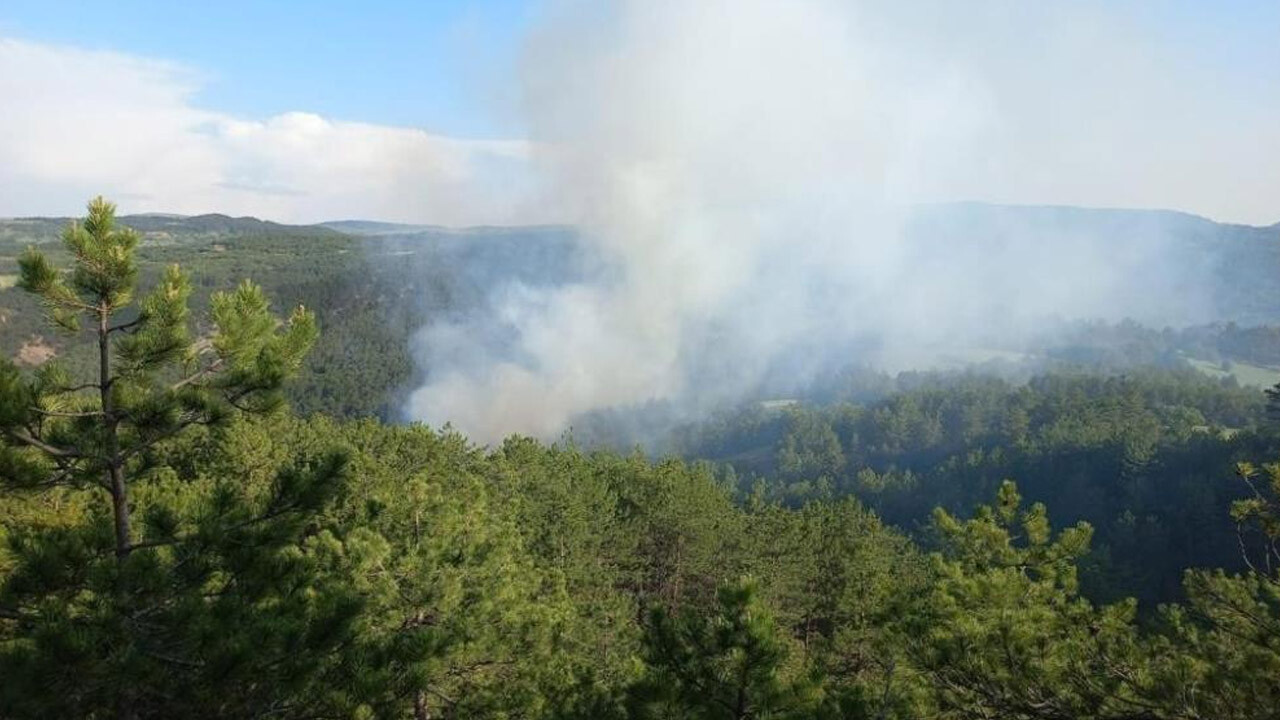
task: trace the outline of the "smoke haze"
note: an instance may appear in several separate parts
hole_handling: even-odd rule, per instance
[[[1045,222],[993,234],[965,234],[966,207],[919,205],[969,199],[1111,206],[1196,208],[1203,174],[1243,161],[1250,148],[1237,136],[1202,146],[1194,144],[1235,102],[1229,87],[1206,99],[1207,77],[1182,55],[1172,55],[1158,32],[1138,32],[1142,17],[1105,11],[1102,4],[980,3],[869,3],[749,0],[651,1],[565,4],[552,11],[529,43],[524,64],[525,112],[540,190],[533,202],[543,213],[572,221],[591,270],[579,281],[552,287],[495,287],[489,315],[438,322],[418,333],[416,352],[430,374],[407,402],[411,418],[454,425],[483,442],[515,431],[549,438],[566,429],[577,416],[598,409],[666,399],[692,412],[751,393],[779,374],[802,378],[852,362],[896,369],[925,365],[944,348],[972,347],[1050,315],[1184,324],[1213,318],[1212,299],[1187,260],[1167,244],[1160,224],[1129,228],[1122,247],[1075,227]],[[1271,187],[1280,186],[1275,166],[1240,179],[1235,198],[1244,208],[1271,172]],[[1280,150],[1275,127],[1244,132],[1252,145]]]

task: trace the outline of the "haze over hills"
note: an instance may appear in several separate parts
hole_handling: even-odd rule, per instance
[[[951,202],[916,205],[915,218],[966,224],[973,229],[990,229],[1006,218],[1018,218],[1033,227],[1069,229],[1097,233],[1105,232],[1119,236],[1126,232],[1161,230],[1172,236],[1256,240],[1280,240],[1280,222],[1262,226],[1218,222],[1192,213],[1161,209],[1094,208],[1063,205],[1007,205],[977,202]],[[141,232],[168,232],[187,235],[206,233],[244,234],[297,233],[324,228],[352,235],[409,235],[422,232],[475,232],[525,226],[484,225],[458,226],[388,222],[371,219],[333,220],[307,224],[290,224],[248,216],[234,217],[219,213],[192,215],[154,212],[119,216],[118,221]],[[26,236],[38,242],[56,238],[72,217],[31,216],[0,218],[0,232],[5,237]]]
[[[334,234],[338,232],[321,225],[291,225],[250,217],[233,217],[216,213],[196,215],[185,215],[162,213],[147,213],[120,217],[119,221],[152,239],[167,238],[184,239],[220,236],[271,235],[281,236],[318,235]],[[0,219],[0,242],[19,242],[45,243],[57,240],[71,219],[66,217],[25,217]]]
[[[954,293],[975,304],[964,311],[999,325],[1012,296],[1032,305],[1019,309],[1036,325],[1049,317],[1114,321],[1133,318],[1155,327],[1181,327],[1221,321],[1253,326],[1280,323],[1280,280],[1271,269],[1280,266],[1280,225],[1258,226],[1219,223],[1192,214],[1162,210],[1097,209],[1062,206],[1009,206],[974,203],[917,205],[901,231],[914,255],[905,259],[915,277],[982,285],[981,305],[972,293]],[[198,274],[209,260],[208,247],[239,253],[269,253],[275,263],[291,264],[304,253],[310,262],[333,262],[339,253],[356,253],[380,278],[391,277],[398,288],[421,285],[424,278],[449,279],[453,301],[451,317],[465,319],[481,337],[509,336],[498,307],[521,288],[558,287],[566,283],[605,278],[623,271],[572,228],[564,226],[461,227],[348,220],[299,225],[215,214],[194,215],[147,214],[123,216],[120,221],[144,234],[143,249],[175,244],[198,254],[188,257],[175,250]],[[69,218],[0,218],[0,276],[14,273],[17,253],[26,245],[55,243]],[[441,301],[405,296],[405,308]],[[911,295],[929,298],[936,288],[916,287]],[[512,348],[506,339],[485,351],[506,352]],[[1030,281],[1037,289],[1030,297],[1020,284]],[[1083,267],[1104,269],[1104,274],[1079,272]]]
[[[1040,276],[1046,293],[1057,290],[1064,299],[1045,305],[1049,311],[1079,307],[1087,315],[1111,318],[1129,317],[1158,326],[1183,326],[1207,322],[1235,322],[1254,326],[1280,322],[1280,299],[1268,291],[1278,287],[1273,269],[1280,266],[1280,223],[1264,226],[1220,223],[1192,214],[1167,210],[1098,209],[1063,206],[1006,206],[976,203],[955,203],[920,207],[909,222],[909,234],[937,239],[927,245],[938,252],[938,263],[958,262],[960,257],[995,258],[988,267],[1007,276],[1011,269]],[[1094,277],[1076,277],[1073,272],[1088,262],[1095,272]],[[1093,307],[1078,301],[1095,293],[1102,302]],[[971,261],[959,266],[973,268]]]
[[[532,367],[521,325],[550,292],[620,283],[620,272],[573,228],[558,226],[457,228],[352,220],[298,226],[215,214],[191,215],[126,215],[121,222],[143,232],[143,272],[157,272],[165,263],[180,262],[194,274],[200,287],[214,288],[240,277],[255,277],[284,302],[302,302],[319,310],[326,332],[297,393],[311,399],[301,405],[341,413],[403,418],[406,398],[414,387],[476,364],[513,363]],[[962,296],[975,304],[963,309],[973,320],[956,340],[918,352],[911,364],[894,368],[955,368],[995,361],[1022,363],[1050,352],[1087,362],[1128,355],[1163,362],[1161,352],[1076,329],[1071,322],[1136,319],[1155,329],[1232,322],[1248,327],[1280,324],[1280,281],[1270,269],[1280,266],[1280,226],[1257,227],[1218,223],[1191,214],[1163,211],[1014,206],[961,203],[918,206],[903,231],[917,255],[909,259],[915,277],[979,285],[991,291],[980,294],[941,291],[940,298]],[[43,358],[61,352],[62,339],[39,330],[40,312],[12,285],[19,251],[33,242],[54,250],[67,218],[0,219],[0,280],[0,303],[6,307],[0,329],[0,351]],[[882,340],[866,332],[851,344],[771,347],[771,368],[722,399],[785,396],[851,365],[873,365]],[[1243,364],[1228,372],[1244,382],[1269,385],[1279,359],[1256,349],[1257,338],[1170,343],[1215,374],[1223,357]],[[693,354],[703,365],[687,370],[694,386],[712,386],[726,375],[716,358],[735,354],[730,342],[703,346]],[[313,383],[350,383],[336,368],[386,368],[363,392],[321,390]],[[908,287],[911,296],[928,297],[939,289],[930,284]],[[1028,318],[1022,327],[1010,327],[1009,318],[1020,312]],[[1039,306],[1009,308],[1011,296]],[[1080,272],[1081,267],[1106,269],[1106,274]],[[815,341],[830,343],[835,329]]]
[[[916,206],[901,232],[918,244],[920,268],[955,264],[972,272],[999,274],[1011,267],[1044,276],[1046,284],[1082,261],[1100,256],[1123,272],[1141,268],[1141,272],[1109,279],[1134,288],[1120,302],[1097,308],[1092,317],[1115,319],[1134,317],[1158,326],[1182,326],[1208,322],[1235,322],[1251,326],[1280,322],[1280,297],[1266,291],[1279,283],[1270,270],[1280,264],[1280,223],[1264,226],[1220,223],[1193,214],[1166,210],[1100,209],[1065,206],[1020,206],[977,203],[943,203]],[[448,267],[500,286],[511,278],[526,282],[556,282],[569,267],[579,274],[585,264],[608,263],[609,257],[582,257],[593,252],[572,227],[551,225],[454,227],[361,220],[345,220],[299,225],[212,213],[192,216],[150,213],[121,216],[120,221],[144,234],[144,244],[209,241],[219,238],[352,238],[372,254],[449,250],[450,257],[435,258]],[[0,273],[12,271],[15,253],[27,244],[55,243],[71,218],[55,217],[0,218]],[[1072,288],[1073,295],[1089,295],[1091,288]]]

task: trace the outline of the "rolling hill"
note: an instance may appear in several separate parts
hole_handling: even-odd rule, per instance
[[[198,314],[213,290],[228,288],[245,276],[259,281],[282,306],[301,302],[319,311],[324,337],[295,390],[295,403],[302,410],[321,410],[341,415],[397,415],[399,393],[416,382],[418,372],[408,341],[417,330],[436,319],[477,320],[485,332],[510,332],[489,316],[495,291],[515,285],[534,287],[577,281],[597,271],[596,260],[581,250],[574,229],[561,226],[452,228],[352,220],[310,225],[289,225],[245,217],[148,214],[125,216],[120,221],[144,233],[141,254],[145,282],[166,264],[179,262],[193,274]],[[971,257],[984,258],[983,272],[1000,272],[1008,260],[1051,276],[1063,252],[1109,253],[1132,269],[1132,306],[1115,306],[1103,320],[1114,322],[1156,308],[1184,321],[1146,324],[1280,326],[1280,225],[1259,227],[1225,224],[1178,212],[1057,207],[1015,207],[965,203],[919,207],[906,229],[937,263],[971,267]],[[1118,362],[1165,362],[1177,354],[1202,363],[1238,362],[1261,366],[1280,364],[1273,331],[1250,333],[1233,326],[1168,338],[1155,331],[1076,331],[1059,360],[1112,367]],[[17,255],[31,243],[58,254],[56,241],[67,218],[0,219],[0,353],[34,362],[62,355],[63,339],[44,328],[39,307],[15,287]]]

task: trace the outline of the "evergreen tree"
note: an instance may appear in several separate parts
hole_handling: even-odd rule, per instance
[[[1144,648],[1133,624],[1136,605],[1132,601],[1096,609],[1078,594],[1076,560],[1087,551],[1092,528],[1082,523],[1053,537],[1044,505],[1037,504],[1024,511],[1014,483],[1005,482],[998,493],[996,505],[980,507],[973,520],[960,521],[940,509],[935,513],[936,527],[946,541],[945,552],[933,555],[937,579],[924,607],[905,627],[904,641],[914,665],[924,673],[942,716],[950,718],[1165,718],[1153,696]]]
[[[1185,574],[1186,606],[1164,608],[1164,615],[1173,632],[1180,655],[1165,654],[1160,673],[1166,693],[1188,709],[1187,716],[1247,720],[1280,717],[1280,463],[1260,467],[1241,462],[1236,473],[1249,489],[1248,497],[1233,504],[1232,517],[1240,526],[1240,545],[1248,570],[1234,575],[1220,570],[1189,569]]]
[[[652,610],[645,635],[644,652],[648,673],[632,688],[632,717],[701,720],[749,720],[767,718],[816,718],[823,700],[820,681],[803,667],[789,664],[789,646],[760,600],[757,584],[749,579],[721,586],[716,611],[709,615],[690,610],[675,618],[659,607]]]
[[[176,265],[168,268],[153,291],[136,301],[138,233],[114,223],[115,206],[99,198],[90,203],[85,221],[70,225],[62,237],[73,263],[62,271],[33,248],[21,257],[20,288],[41,298],[53,324],[76,337],[87,332],[95,349],[94,372],[79,378],[55,363],[27,376],[6,360],[0,364],[0,479],[6,492],[73,500],[79,511],[67,520],[7,529],[8,569],[0,593],[0,716],[231,717],[300,714],[302,705],[324,701],[307,688],[320,677],[360,605],[344,569],[349,561],[341,539],[311,521],[342,487],[344,458],[333,454],[298,459],[261,486],[250,486],[233,477],[181,477],[161,460],[166,444],[196,429],[225,427],[237,411],[263,413],[280,405],[282,383],[296,370],[317,335],[312,315],[299,307],[283,326],[272,316],[264,293],[250,282],[212,298],[211,321],[194,340],[188,315],[189,279]],[[217,451],[216,436],[206,434],[206,451]]]
[[[43,254],[31,247],[20,259],[20,288],[41,298],[53,323],[72,334],[86,329],[96,342],[96,373],[90,378],[73,378],[57,365],[46,365],[32,381],[25,381],[10,362],[0,366],[0,398],[5,409],[0,422],[5,442],[0,462],[9,484],[27,487],[101,487],[111,499],[116,557],[122,561],[135,549],[129,500],[130,471],[150,447],[194,425],[211,425],[226,420],[231,409],[265,412],[280,404],[282,382],[297,369],[317,336],[313,315],[299,307],[282,330],[269,310],[267,298],[259,288],[246,280],[234,293],[215,295],[212,301],[212,334],[200,343],[191,339],[187,304],[191,291],[190,281],[178,266],[169,266],[157,287],[134,307],[138,268],[136,253],[139,237],[134,230],[115,226],[115,206],[99,197],[89,203],[87,218],[68,227],[62,238],[74,261],[68,271],[58,271]]]
[[[906,538],[888,529],[854,499],[827,502],[813,502],[796,511],[775,504],[754,511],[748,527],[752,535],[756,575],[769,580],[761,589],[782,629],[790,633],[807,663],[825,676],[827,701],[840,709],[840,717],[887,717],[910,706],[910,688],[903,687],[906,675],[898,640],[888,631],[910,605],[911,599],[928,587],[925,563]]]

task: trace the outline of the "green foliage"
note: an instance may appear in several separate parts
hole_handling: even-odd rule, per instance
[[[1231,515],[1241,526],[1241,545],[1249,570],[1235,575],[1218,570],[1188,570],[1184,579],[1188,597],[1186,607],[1166,607],[1164,614],[1183,656],[1164,664],[1165,686],[1199,717],[1232,718],[1274,718],[1274,709],[1280,706],[1280,567],[1277,543],[1280,539],[1280,464],[1266,464],[1261,471],[1250,463],[1240,463],[1236,472],[1249,488],[1250,496],[1234,504]],[[1247,529],[1255,532],[1246,540]]]
[[[944,552],[934,555],[937,580],[920,614],[908,624],[907,642],[913,664],[925,674],[939,710],[949,718],[1127,717],[1149,711],[1143,650],[1133,624],[1135,606],[1131,601],[1097,609],[1078,595],[1075,563],[1087,550],[1091,529],[1082,523],[1053,537],[1044,507],[1038,504],[1024,511],[1014,484],[1006,482],[1000,489],[994,506],[981,506],[972,520],[960,521],[939,508],[934,521],[944,540]]]
[[[687,429],[677,446],[684,455],[713,459],[733,468],[744,488],[761,478],[769,496],[793,506],[828,497],[855,496],[891,524],[909,528],[926,522],[938,504],[953,513],[966,512],[992,495],[1005,477],[1016,477],[1028,497],[1052,507],[1060,518],[1088,522],[1095,528],[1095,550],[1080,564],[1081,581],[1088,596],[1108,602],[1135,595],[1147,608],[1181,597],[1182,569],[1193,565],[1242,569],[1235,528],[1227,513],[1246,488],[1217,481],[1223,467],[1270,450],[1272,431],[1265,427],[1261,393],[1221,385],[1193,373],[1149,370],[1120,377],[1057,373],[1036,376],[1024,385],[976,375],[898,377],[898,390],[867,404],[793,405],[779,412],[752,406]]]
[[[40,298],[57,324],[72,331],[84,324],[97,341],[94,367],[77,378],[57,363],[48,365],[26,380],[9,360],[0,360],[0,402],[7,410],[0,418],[0,431],[5,439],[3,464],[10,470],[0,481],[27,487],[111,485],[131,470],[151,447],[193,426],[222,423],[233,408],[262,411],[279,405],[283,380],[296,371],[317,336],[313,316],[299,308],[280,331],[261,290],[246,282],[234,294],[217,296],[209,340],[192,343],[188,318],[189,280],[179,268],[172,265],[136,309],[131,308],[138,272],[135,256],[137,233],[114,227],[114,206],[98,198],[89,204],[89,215],[82,224],[72,223],[62,240],[73,258],[70,271],[61,273],[38,251],[30,248],[23,257],[21,287]],[[118,507],[124,502],[122,487],[109,487]],[[132,538],[117,537],[123,551]]]
[[[795,511],[776,504],[754,507],[750,521],[752,573],[769,581],[761,587],[781,626],[803,652],[813,672],[826,678],[827,705],[838,708],[841,716],[887,716],[911,706],[914,689],[906,683],[900,645],[891,628],[910,608],[909,599],[929,587],[929,570],[923,558],[905,538],[890,531],[852,498],[833,502],[812,502]]]
[[[190,282],[175,265],[135,307],[138,234],[115,226],[113,205],[99,198],[91,202],[84,223],[71,223],[62,238],[72,266],[60,271],[35,248],[22,255],[20,288],[40,298],[54,324],[71,333],[88,332],[96,348],[94,368],[79,375],[52,363],[27,376],[6,359],[0,363],[0,487],[35,496],[36,522],[26,514],[4,513],[5,574],[0,584],[0,713],[7,717],[83,716],[243,716],[265,712],[306,714],[326,697],[314,691],[333,650],[343,645],[365,599],[355,593],[344,567],[355,555],[336,531],[314,523],[339,495],[345,479],[343,455],[326,452],[278,468],[270,482],[256,487],[196,473],[181,479],[155,457],[196,428],[224,427],[234,410],[266,411],[279,405],[284,380],[297,370],[316,337],[314,318],[300,308],[280,330],[262,291],[247,282],[231,295],[217,296],[208,339],[193,343],[188,315]]]
[[[343,483],[343,457],[333,456],[282,470],[262,492],[252,492],[230,479],[158,477],[137,494],[137,511],[145,518],[143,538],[123,564],[101,549],[110,546],[110,525],[92,520],[62,527],[18,529],[7,540],[16,561],[0,592],[0,606],[13,610],[0,660],[0,705],[6,717],[88,717],[110,714],[124,702],[135,715],[146,717],[251,717],[273,712],[288,716],[306,715],[325,705],[329,694],[324,679],[332,670],[334,649],[348,636],[363,603],[349,579],[357,542],[312,526],[314,516],[330,503]]]
[[[801,667],[788,667],[789,649],[768,611],[758,601],[758,586],[749,579],[723,586],[718,593],[718,612],[706,617],[690,611],[674,619],[658,607],[651,612],[646,629],[643,654],[647,665],[646,675],[632,687],[631,715],[638,718],[683,718],[702,720],[746,720],[764,718],[814,718],[823,700],[820,683]]]
[[[794,509],[758,495],[739,504],[706,468],[513,438],[494,450],[478,449],[453,432],[275,414],[192,430],[152,447],[136,470],[136,546],[122,565],[111,555],[111,519],[100,490],[69,488],[0,498],[0,523],[6,535],[0,603],[0,706],[7,717],[114,715],[124,686],[137,716],[272,717],[781,718],[1264,718],[1274,706],[1280,600],[1271,574],[1190,573],[1187,606],[1167,606],[1157,624],[1139,625],[1132,601],[1098,607],[1079,595],[1079,560],[1088,555],[1089,526],[1054,529],[1042,504],[1025,505],[1010,482],[967,521],[941,509],[934,516],[938,550],[927,557],[854,500],[814,501]]]
[[[860,403],[755,405],[688,430],[679,450],[721,465],[553,445],[518,437],[481,449],[453,431],[328,418],[388,413],[386,391],[409,378],[403,341],[425,313],[477,303],[492,275],[425,273],[410,263],[374,277],[350,237],[221,218],[193,219],[216,230],[177,239],[117,227],[111,205],[98,199],[56,247],[18,257],[20,287],[2,297],[25,333],[37,302],[58,331],[60,361],[29,369],[0,364],[0,717],[982,718],[1233,719],[1274,718],[1280,703],[1280,465],[1238,465],[1239,483],[1219,482],[1224,469],[1245,458],[1274,456],[1275,431],[1263,423],[1263,395],[1181,370],[1133,371],[1123,377],[1050,371],[1021,384],[976,376],[868,376],[831,395]],[[1190,342],[1200,358],[1228,340],[1255,355],[1270,352],[1272,334],[1227,327],[1175,335],[1125,325],[1090,329],[1107,347],[1065,353],[1112,368],[1122,354],[1157,359]],[[267,291],[240,278],[261,272],[273,296],[307,302],[334,331],[318,338],[315,316],[300,307],[282,323],[272,315]],[[1153,609],[1150,598],[1171,599],[1170,576],[1192,565],[1183,577],[1185,603]],[[424,294],[434,299],[391,320],[387,306]],[[274,412],[288,396],[301,401],[307,413]],[[172,261],[194,257],[198,274],[188,275]],[[502,252],[532,252],[510,237]],[[1045,503],[1070,524],[1053,527]],[[1005,477],[1018,477],[1031,505]]]

